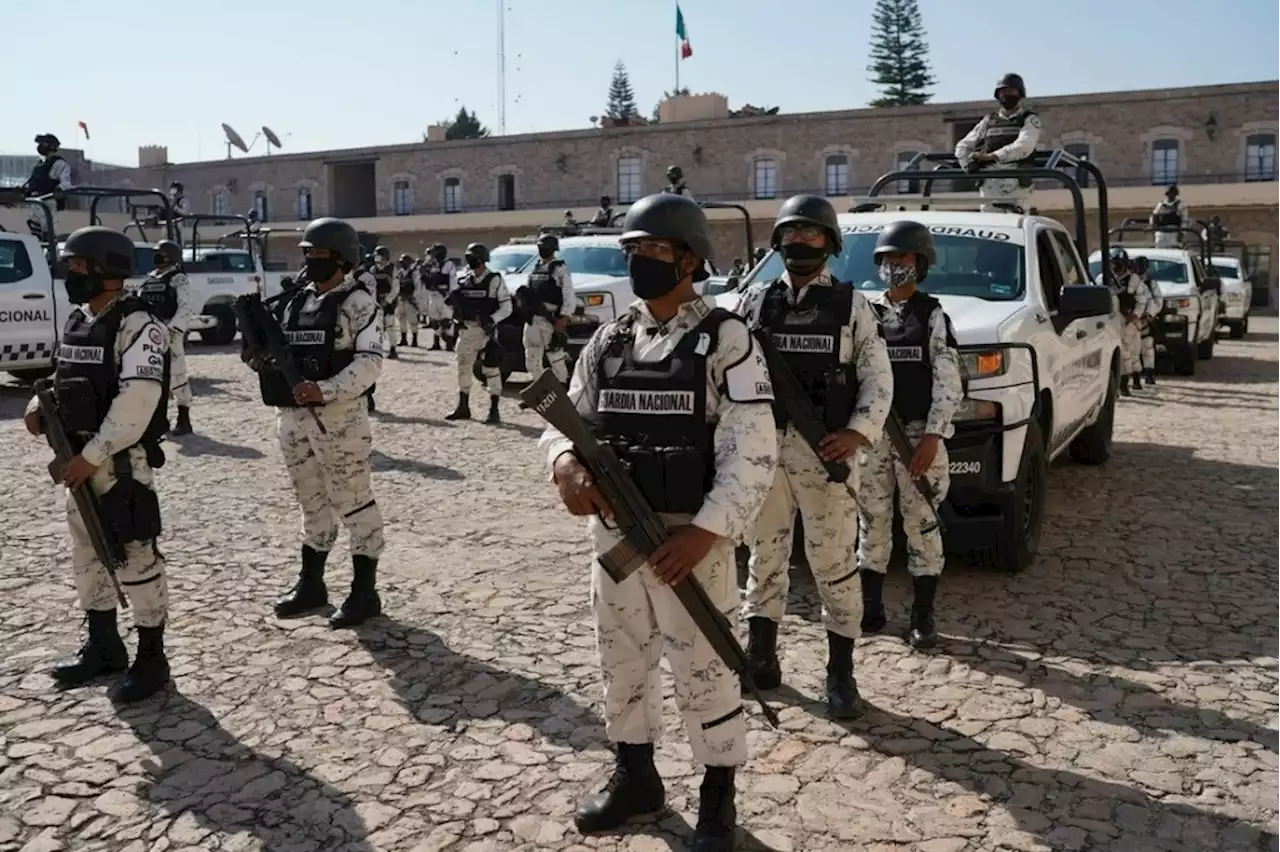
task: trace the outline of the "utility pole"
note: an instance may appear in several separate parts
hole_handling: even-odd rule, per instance
[[[505,48],[504,5],[506,0],[497,0],[497,74],[498,96],[497,122],[499,135],[505,135]]]

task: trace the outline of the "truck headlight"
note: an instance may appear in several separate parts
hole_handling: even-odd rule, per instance
[[[980,379],[1003,375],[1007,369],[1004,350],[993,350],[988,352],[974,351],[961,353],[960,362],[962,373],[967,379]]]
[[[966,422],[996,420],[1000,418],[1000,405],[990,401],[965,398],[957,409],[952,422]]]
[[[1166,307],[1175,310],[1182,311],[1180,310],[1190,309],[1192,305],[1192,300],[1188,298],[1178,298],[1176,299],[1166,299],[1165,302]]]

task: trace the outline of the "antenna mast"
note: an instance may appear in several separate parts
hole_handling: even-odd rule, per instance
[[[504,4],[507,0],[497,0],[497,73],[498,95],[498,135],[505,135],[505,40],[504,17]]]

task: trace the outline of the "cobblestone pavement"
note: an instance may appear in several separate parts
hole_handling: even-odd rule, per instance
[[[47,447],[25,435],[18,416],[28,394],[13,385],[0,391],[0,468],[10,473],[0,537],[0,850],[467,850],[683,850],[696,808],[697,778],[668,693],[669,735],[659,749],[672,811],[621,835],[582,839],[570,823],[573,805],[606,777],[609,759],[598,713],[599,682],[589,618],[584,531],[561,511],[535,448],[540,421],[506,402],[502,427],[443,422],[454,401],[451,356],[406,348],[379,383],[374,486],[389,527],[383,564],[385,616],[357,632],[331,632],[320,617],[280,623],[269,607],[295,573],[299,522],[267,410],[256,404],[256,386],[234,354],[195,345],[191,350],[197,435],[172,443],[160,481],[173,602],[170,638],[175,682],[164,697],[115,713],[101,685],[58,694],[46,669],[80,643],[61,493],[47,482]],[[799,571],[782,643],[787,686],[776,695],[783,729],[771,732],[751,706],[751,760],[739,776],[744,849],[975,852],[979,850],[1264,850],[1277,848],[1277,321],[1266,318],[1244,342],[1223,341],[1195,378],[1162,377],[1157,391],[1120,404],[1115,457],[1104,470],[1056,464],[1039,563],[1018,578],[955,565],[942,579],[939,650],[915,653],[893,634],[860,642],[858,680],[872,708],[862,719],[840,726],[821,717],[823,643],[812,585]],[[899,571],[886,592],[901,626],[908,585]],[[330,594],[341,594],[350,569],[338,550]]]

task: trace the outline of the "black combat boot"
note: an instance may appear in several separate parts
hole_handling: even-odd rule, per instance
[[[467,393],[459,392],[459,398],[457,406],[454,411],[446,415],[444,419],[450,421],[471,419],[471,412],[469,406],[469,396]]]
[[[1143,376],[1147,384],[1153,386],[1156,384],[1155,373],[1154,367],[1143,370]]]
[[[747,669],[757,689],[765,690],[778,688],[782,682],[779,658],[777,654],[777,640],[778,624],[767,617],[750,617],[748,624]]]
[[[414,348],[419,348],[418,336],[418,332],[413,332],[410,345]]]
[[[863,569],[859,571],[861,584],[863,603],[863,613],[861,621],[861,629],[864,634],[876,634],[886,626],[887,620],[883,603],[882,594],[885,575],[869,569]]]
[[[103,675],[124,671],[129,665],[127,650],[118,632],[117,625],[117,611],[113,609],[100,611],[87,611],[88,638],[75,656],[58,663],[50,673],[60,687],[67,688],[79,686]]]
[[[277,601],[274,608],[276,616],[282,618],[296,617],[324,607],[328,605],[327,590],[323,577],[325,564],[328,554],[305,545],[302,549],[302,568],[296,583],[287,594]]]
[[[1121,396],[1128,397],[1132,396],[1129,385],[1130,385],[1130,380],[1128,374],[1120,376],[1120,392]]]
[[[633,817],[659,812],[665,807],[665,788],[654,763],[654,744],[638,744],[616,743],[615,770],[603,790],[587,799],[580,805],[574,816],[575,825],[580,833],[587,834],[615,830]]]
[[[441,350],[441,333],[438,327],[434,326],[431,326],[433,342],[430,348],[431,351],[437,351]]]
[[[832,632],[828,632],[829,657],[827,666],[826,691],[829,718],[844,720],[858,717],[863,712],[854,674],[854,640]]]
[[[455,351],[456,337],[450,336],[445,338],[445,347],[448,352],[452,352]]]
[[[697,821],[690,848],[691,852],[732,852],[736,847],[735,767],[707,766],[699,792],[699,808]]]
[[[401,333],[398,345],[403,346],[408,346],[408,338],[406,333]]]
[[[484,422],[487,424],[497,424],[501,423],[499,411],[499,396],[490,395],[490,408],[487,416]]]
[[[936,647],[938,639],[934,617],[934,602],[939,578],[935,576],[918,576],[913,578],[914,599],[911,611],[910,628],[907,637],[909,643],[915,648],[926,649]]]
[[[1132,388],[1135,390],[1140,390],[1143,388],[1141,376],[1141,372],[1136,372],[1132,374]]]
[[[396,347],[392,346],[389,353],[387,357],[392,360],[398,360],[398,353]]]
[[[372,618],[381,614],[381,602],[376,587],[376,574],[377,560],[367,556],[352,555],[353,579],[349,595],[338,610],[331,616],[329,622],[332,629],[339,629],[357,626]]]
[[[184,435],[191,434],[193,430],[190,419],[190,410],[188,406],[178,406],[176,422],[171,432],[174,435]]]
[[[369,393],[366,397],[367,401],[367,413],[375,413],[376,407],[373,393]]]
[[[138,626],[138,650],[134,661],[123,681],[110,694],[111,701],[121,703],[131,703],[141,701],[155,694],[170,681],[170,669],[163,644],[164,625],[153,627]]]

